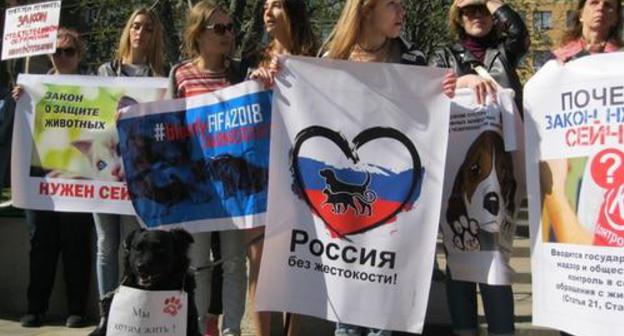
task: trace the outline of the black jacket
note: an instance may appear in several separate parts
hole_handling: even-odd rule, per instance
[[[516,72],[516,68],[520,60],[528,51],[530,43],[530,37],[525,24],[520,16],[509,5],[504,5],[493,13],[493,22],[501,37],[497,46],[487,50],[482,63],[459,43],[436,50],[430,60],[429,64],[434,66],[454,69],[458,76],[470,74],[476,74],[473,68],[481,64],[501,86],[513,89],[516,95],[515,100],[520,111],[522,111],[522,86]]]

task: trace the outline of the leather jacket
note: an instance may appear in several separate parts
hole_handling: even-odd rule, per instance
[[[482,63],[458,42],[448,47],[441,48],[435,51],[429,62],[430,65],[445,68],[452,68],[460,76],[477,73],[472,69],[479,65],[483,66],[500,85],[506,88],[512,88],[515,92],[515,99],[518,109],[522,112],[522,85],[516,72],[516,68],[520,60],[528,51],[530,44],[530,38],[527,28],[520,15],[507,5],[503,5],[492,14],[495,29],[497,29],[501,37],[496,47],[487,49]]]

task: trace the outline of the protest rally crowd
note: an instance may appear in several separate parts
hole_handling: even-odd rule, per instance
[[[523,87],[516,70],[521,60],[531,48],[529,32],[518,11],[502,0],[454,0],[448,14],[448,24],[455,39],[427,56],[401,36],[405,20],[404,0],[346,0],[342,12],[327,41],[319,41],[313,31],[305,0],[265,0],[263,12],[264,27],[270,39],[264,49],[258,52],[254,60],[232,58],[235,27],[226,9],[211,0],[203,0],[196,3],[187,14],[182,47],[188,59],[174,65],[165,64],[163,40],[164,31],[158,15],[148,8],[136,9],[126,21],[114,57],[91,74],[81,63],[88,48],[77,31],[59,27],[55,54],[49,55],[52,65],[48,75],[92,75],[114,77],[168,77],[167,98],[185,98],[213,92],[249,80],[257,80],[266,88],[272,88],[282,69],[281,60],[285,55],[314,57],[362,62],[390,63],[447,68],[447,73],[438,89],[452,99],[456,89],[471,89],[479,105],[497,99],[497,92],[503,88],[512,89],[518,111],[523,111]],[[123,233],[139,227],[137,217],[128,215],[31,210],[25,211],[31,241],[26,313],[21,320],[22,327],[38,327],[43,324],[55,278],[57,261],[61,256],[67,295],[67,328],[84,327],[91,268],[89,236],[94,225],[97,238],[96,264],[98,293],[101,299],[120,285],[119,253],[124,241]],[[197,287],[195,294],[200,330],[203,335],[240,335],[247,295],[254,304],[263,247],[264,227],[246,230],[194,233],[189,253],[192,267],[199,268],[216,260],[221,261],[211,272],[198,271],[195,276]],[[489,335],[514,335],[514,303],[511,285],[496,285],[454,280],[447,267],[446,294],[454,333],[459,336],[478,335],[477,284],[481,293]],[[624,46],[621,37],[621,2],[617,0],[578,0],[574,21],[550,57],[562,64],[590,54],[617,52]],[[582,228],[569,228],[563,219],[552,221],[554,235],[561,241],[587,239],[591,245],[591,237],[580,237]],[[337,322],[334,335],[391,335],[393,331],[368,328]],[[263,336],[270,335],[271,313],[253,311],[255,334]],[[292,313],[286,320],[289,335],[297,335],[298,316]],[[16,102],[24,93],[23,88],[16,84],[7,88]],[[123,167],[110,167],[112,175],[123,181]],[[551,171],[566,169],[549,161]]]

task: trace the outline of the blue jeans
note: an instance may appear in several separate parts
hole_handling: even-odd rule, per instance
[[[463,281],[452,280],[449,272],[446,284],[448,306],[450,311],[454,332],[461,336],[478,334],[477,308],[476,283]],[[514,301],[511,286],[497,286],[493,285],[479,284],[479,288],[482,296],[486,320],[488,324],[488,331],[489,335],[513,335],[515,329],[514,324]]]
[[[96,270],[98,286],[98,291],[101,299],[107,293],[115,289],[119,286],[119,249],[122,232],[122,222],[125,227],[125,231],[128,232],[139,227],[136,217],[125,215],[118,215],[99,213],[94,213],[93,216],[95,224],[97,239]]]
[[[334,335],[337,336],[390,336],[392,332],[391,331],[375,329],[362,327],[341,323],[337,323]]]
[[[217,232],[220,236],[220,250],[223,261],[222,265],[223,279],[222,297],[223,303],[223,316],[222,327],[223,333],[229,332],[235,335],[240,335],[241,329],[241,323],[245,309],[247,281],[245,233],[242,229]],[[200,329],[205,328],[205,319],[209,306],[211,290],[211,271],[200,271],[195,275],[197,286],[195,298],[200,319]],[[194,242],[191,246],[190,253],[192,266],[198,268],[211,264],[212,260],[210,250],[212,232],[193,234]]]

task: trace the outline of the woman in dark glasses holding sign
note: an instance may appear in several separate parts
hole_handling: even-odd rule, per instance
[[[457,40],[449,46],[438,50],[430,60],[430,64],[440,67],[453,69],[459,76],[457,83],[457,88],[469,88],[475,91],[477,104],[485,104],[488,96],[495,100],[498,85],[515,90],[515,102],[522,111],[522,87],[516,72],[516,68],[520,60],[528,50],[530,42],[528,31],[520,15],[500,0],[457,0],[451,6],[449,16],[449,25]],[[453,269],[447,268],[447,280],[446,284],[447,300],[455,334],[460,335],[478,335],[477,304],[477,283],[453,279]],[[480,290],[490,335],[512,335],[514,331],[514,303],[511,285],[489,285],[485,283],[478,283]],[[491,75],[490,79],[482,77],[475,71],[479,67]],[[506,264],[499,267],[508,267],[509,255],[505,255]]]
[[[169,96],[175,98],[189,97],[212,92],[244,81],[246,71],[237,60],[232,59],[235,32],[233,23],[225,10],[217,5],[216,1],[204,0],[196,3],[188,15],[184,35],[185,52],[190,59],[174,66],[170,74]],[[213,249],[214,259],[226,258],[221,265],[223,274],[208,272],[200,272],[196,274],[197,289],[196,300],[200,321],[200,327],[206,336],[218,335],[237,336],[241,334],[241,321],[244,314],[246,297],[247,279],[245,253],[244,230],[230,230],[216,233],[220,245]],[[211,264],[211,245],[216,242],[210,233],[199,233],[193,235],[195,242],[191,248],[191,262],[194,267],[201,267]],[[220,305],[218,298],[222,298],[223,317],[222,324],[223,334],[218,333],[218,310],[214,305]],[[220,291],[218,284],[210,286],[222,280],[223,284]]]
[[[52,291],[59,257],[63,258],[63,269],[66,291],[68,314],[66,326],[72,328],[83,327],[86,321],[84,317],[88,292],[91,265],[90,256],[90,241],[92,217],[87,213],[78,213],[30,210],[26,210],[26,221],[29,229],[31,246],[29,258],[29,281],[27,293],[27,314],[22,317],[21,321],[22,327],[38,327],[42,325],[43,316],[47,310],[50,296]],[[57,37],[57,48],[55,53],[50,56],[53,67],[47,74],[60,75],[87,75],[85,68],[80,67],[80,63],[85,53],[85,47],[77,32],[69,29],[60,28]],[[18,86],[13,90],[14,98],[18,98],[22,93],[22,88]]]

